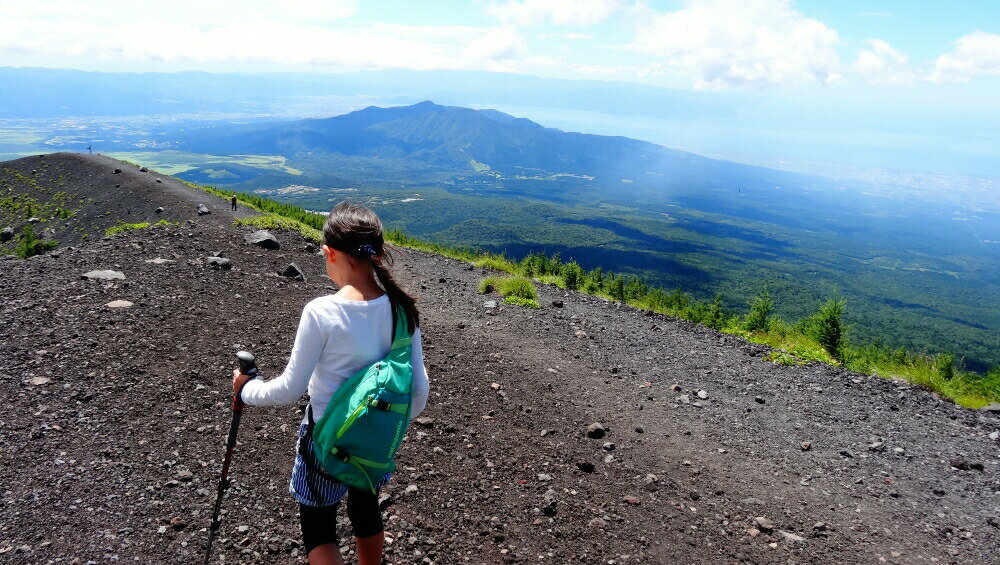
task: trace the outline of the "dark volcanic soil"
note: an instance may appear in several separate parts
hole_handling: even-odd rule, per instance
[[[195,217],[197,204],[204,204],[213,214],[202,216],[202,223],[230,223],[234,217],[242,217],[252,212],[243,208],[233,213],[227,200],[199,191],[195,191],[175,178],[104,156],[69,153],[56,153],[22,158],[0,163],[0,198],[11,196],[15,199],[30,197],[42,202],[59,202],[74,214],[68,218],[55,217],[41,212],[52,211],[35,209],[30,215],[39,219],[34,230],[38,236],[51,229],[48,239],[55,239],[65,246],[101,238],[107,229],[120,222],[130,223],[166,221],[176,222]],[[23,214],[12,214],[13,210],[0,206],[0,229],[9,226],[19,230],[29,219]],[[13,241],[5,245],[0,244],[0,256],[15,245]]]
[[[400,279],[420,295],[431,396],[421,424],[414,424],[403,448],[386,515],[387,563],[996,563],[1000,542],[1000,443],[989,436],[1000,429],[998,415],[961,409],[922,390],[822,365],[779,367],[761,359],[767,349],[702,327],[542,286],[539,312],[508,305],[487,309],[475,286],[487,273],[463,263],[420,252],[401,251],[396,264]],[[298,234],[278,232],[280,252],[244,245],[242,233],[219,214],[198,218],[192,204],[178,226],[128,233],[26,260],[0,259],[0,390],[10,406],[0,414],[0,561],[12,563],[195,562],[201,558],[230,417],[228,388],[233,353],[238,346],[254,350],[267,377],[282,370],[303,304],[333,288]],[[302,563],[295,504],[287,493],[299,407],[246,410],[213,562]],[[79,278],[90,269],[119,269],[127,279],[106,284]],[[217,250],[234,262],[231,271],[212,270],[204,258]],[[293,260],[308,273],[304,283],[275,274]],[[596,421],[610,428],[602,439],[589,439],[586,427]],[[131,308],[109,308],[112,300],[131,300]]]

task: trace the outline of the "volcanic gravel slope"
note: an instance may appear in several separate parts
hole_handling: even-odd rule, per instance
[[[401,249],[396,262],[398,277],[419,296],[431,393],[427,409],[408,435],[395,479],[386,489],[387,563],[997,563],[1000,546],[1000,481],[996,414],[966,410],[912,387],[823,365],[779,367],[761,359],[768,349],[689,323],[540,285],[541,311],[506,305],[486,309],[476,283],[489,273],[440,256]],[[196,562],[201,559],[230,417],[229,377],[235,348],[253,349],[267,377],[279,373],[291,346],[302,305],[333,289],[318,258],[295,232],[275,232],[283,247],[275,252],[244,244],[243,233],[218,214],[198,218],[191,204],[180,225],[132,232],[24,260],[0,258],[0,391],[9,407],[0,413],[0,563]],[[287,493],[300,407],[246,409],[213,563],[303,563],[295,503]],[[127,279],[110,282],[83,281],[80,274],[95,269],[119,269]],[[308,279],[302,283],[277,275],[291,261],[303,267]],[[233,261],[232,270],[214,270],[204,259],[217,250]],[[589,438],[587,427],[597,421],[607,428],[603,438]],[[134,302],[130,308],[109,308],[114,299]]]
[[[29,196],[44,202],[60,199],[60,193],[65,193],[65,207],[74,213],[68,218],[50,217],[36,213],[31,215],[41,216],[34,232],[40,236],[50,229],[54,239],[65,245],[74,245],[103,236],[106,229],[120,222],[130,223],[166,221],[175,222],[195,217],[197,204],[204,204],[215,217],[203,216],[203,222],[231,222],[234,217],[241,217],[254,213],[241,206],[237,212],[231,211],[229,201],[201,191],[195,191],[177,179],[105,156],[73,153],[57,153],[27,157],[0,163],[0,198]],[[0,229],[12,220],[0,208]],[[18,230],[27,222],[27,218],[17,218],[11,227]],[[0,246],[0,256],[5,252]]]

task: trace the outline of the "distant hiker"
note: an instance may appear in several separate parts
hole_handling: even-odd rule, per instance
[[[231,198],[231,206],[233,211],[237,211],[237,198],[234,194]]]
[[[347,485],[326,474],[313,450],[312,427],[323,415],[339,387],[360,370],[384,358],[390,351],[394,332],[391,305],[401,308],[412,325],[412,395],[409,416],[415,418],[427,403],[428,381],[423,361],[418,312],[413,298],[399,287],[384,263],[387,259],[381,221],[372,210],[343,202],[334,207],[325,224],[322,247],[327,275],[341,290],[310,301],[303,310],[289,361],[282,375],[269,381],[253,380],[234,369],[233,387],[244,403],[251,406],[293,405],[308,389],[310,404],[299,428],[297,448],[289,489],[299,504],[303,540],[310,564],[342,564],[336,531],[336,518],[340,500],[347,495],[347,510],[356,540],[360,565],[380,564],[384,539],[383,523],[378,501],[378,489],[390,480],[392,473],[385,473],[372,491]]]

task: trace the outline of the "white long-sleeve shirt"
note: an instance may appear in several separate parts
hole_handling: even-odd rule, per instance
[[[269,406],[294,404],[308,388],[314,418],[318,421],[322,416],[332,396],[342,383],[363,368],[383,358],[390,349],[393,319],[390,313],[390,302],[387,295],[368,301],[357,301],[329,295],[314,299],[304,307],[290,358],[284,372],[276,378],[266,381],[254,379],[247,382],[240,393],[244,404],[256,406]],[[412,365],[413,369],[411,417],[416,417],[426,405],[429,387],[422,351],[420,329],[416,328],[412,340]]]

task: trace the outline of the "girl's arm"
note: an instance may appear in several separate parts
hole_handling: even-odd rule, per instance
[[[411,414],[411,418],[415,418],[425,408],[429,391],[429,382],[423,358],[420,329],[416,328],[413,335],[412,346],[412,366],[413,370],[412,383]]]
[[[285,369],[281,375],[266,382],[256,379],[246,382],[239,395],[245,404],[255,406],[271,406],[293,404],[300,398],[307,389],[309,381],[325,347],[326,337],[310,304],[307,304],[302,313],[291,355]]]

